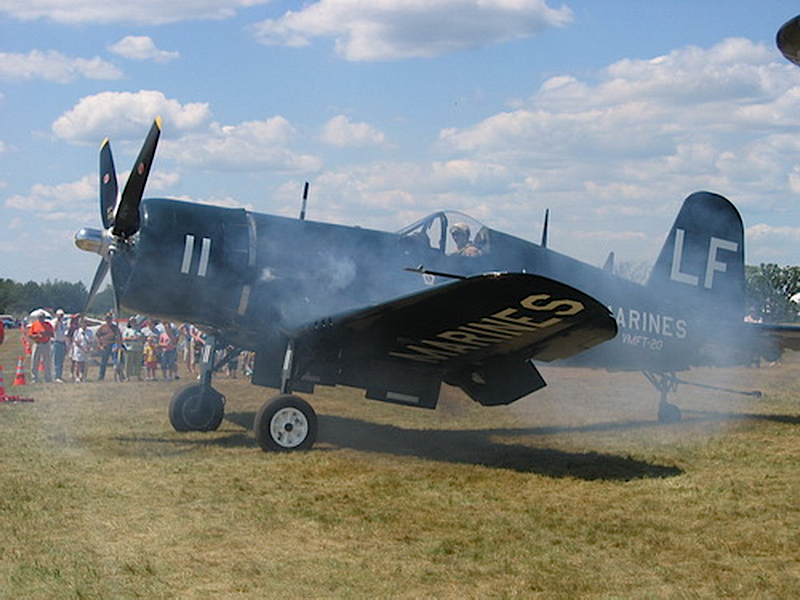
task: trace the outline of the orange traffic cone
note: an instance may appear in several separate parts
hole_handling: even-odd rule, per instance
[[[5,394],[3,368],[0,364],[0,403],[32,402],[33,402],[33,398],[23,398],[19,396],[13,395],[8,396]]]
[[[20,385],[26,385],[25,373],[24,368],[24,361],[22,356],[20,356],[17,364],[15,378],[13,385],[17,386]]]

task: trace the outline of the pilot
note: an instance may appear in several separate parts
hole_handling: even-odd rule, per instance
[[[466,223],[460,222],[453,225],[450,229],[450,233],[456,245],[457,249],[454,254],[459,256],[474,257],[481,255],[481,250],[475,244],[470,241],[471,232],[469,227]]]

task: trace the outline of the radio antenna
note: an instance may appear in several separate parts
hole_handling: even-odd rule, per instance
[[[303,195],[302,200],[302,205],[300,215],[300,220],[305,220],[306,209],[308,196],[309,187],[309,183],[310,182],[306,181],[304,187]]]

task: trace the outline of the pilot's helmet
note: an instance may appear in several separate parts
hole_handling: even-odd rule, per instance
[[[469,238],[471,232],[469,227],[466,223],[460,222],[451,226],[450,231],[451,236],[456,237],[460,235],[463,235]]]

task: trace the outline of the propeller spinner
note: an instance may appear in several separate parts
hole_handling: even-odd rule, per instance
[[[82,250],[100,254],[102,259],[93,279],[88,298],[82,312],[84,314],[96,295],[109,270],[113,252],[129,241],[139,228],[139,206],[154,157],[162,125],[162,119],[157,116],[140,151],[118,203],[117,204],[118,184],[110,144],[108,138],[102,143],[100,153],[100,203],[102,230],[83,228],[75,235],[76,245]]]

